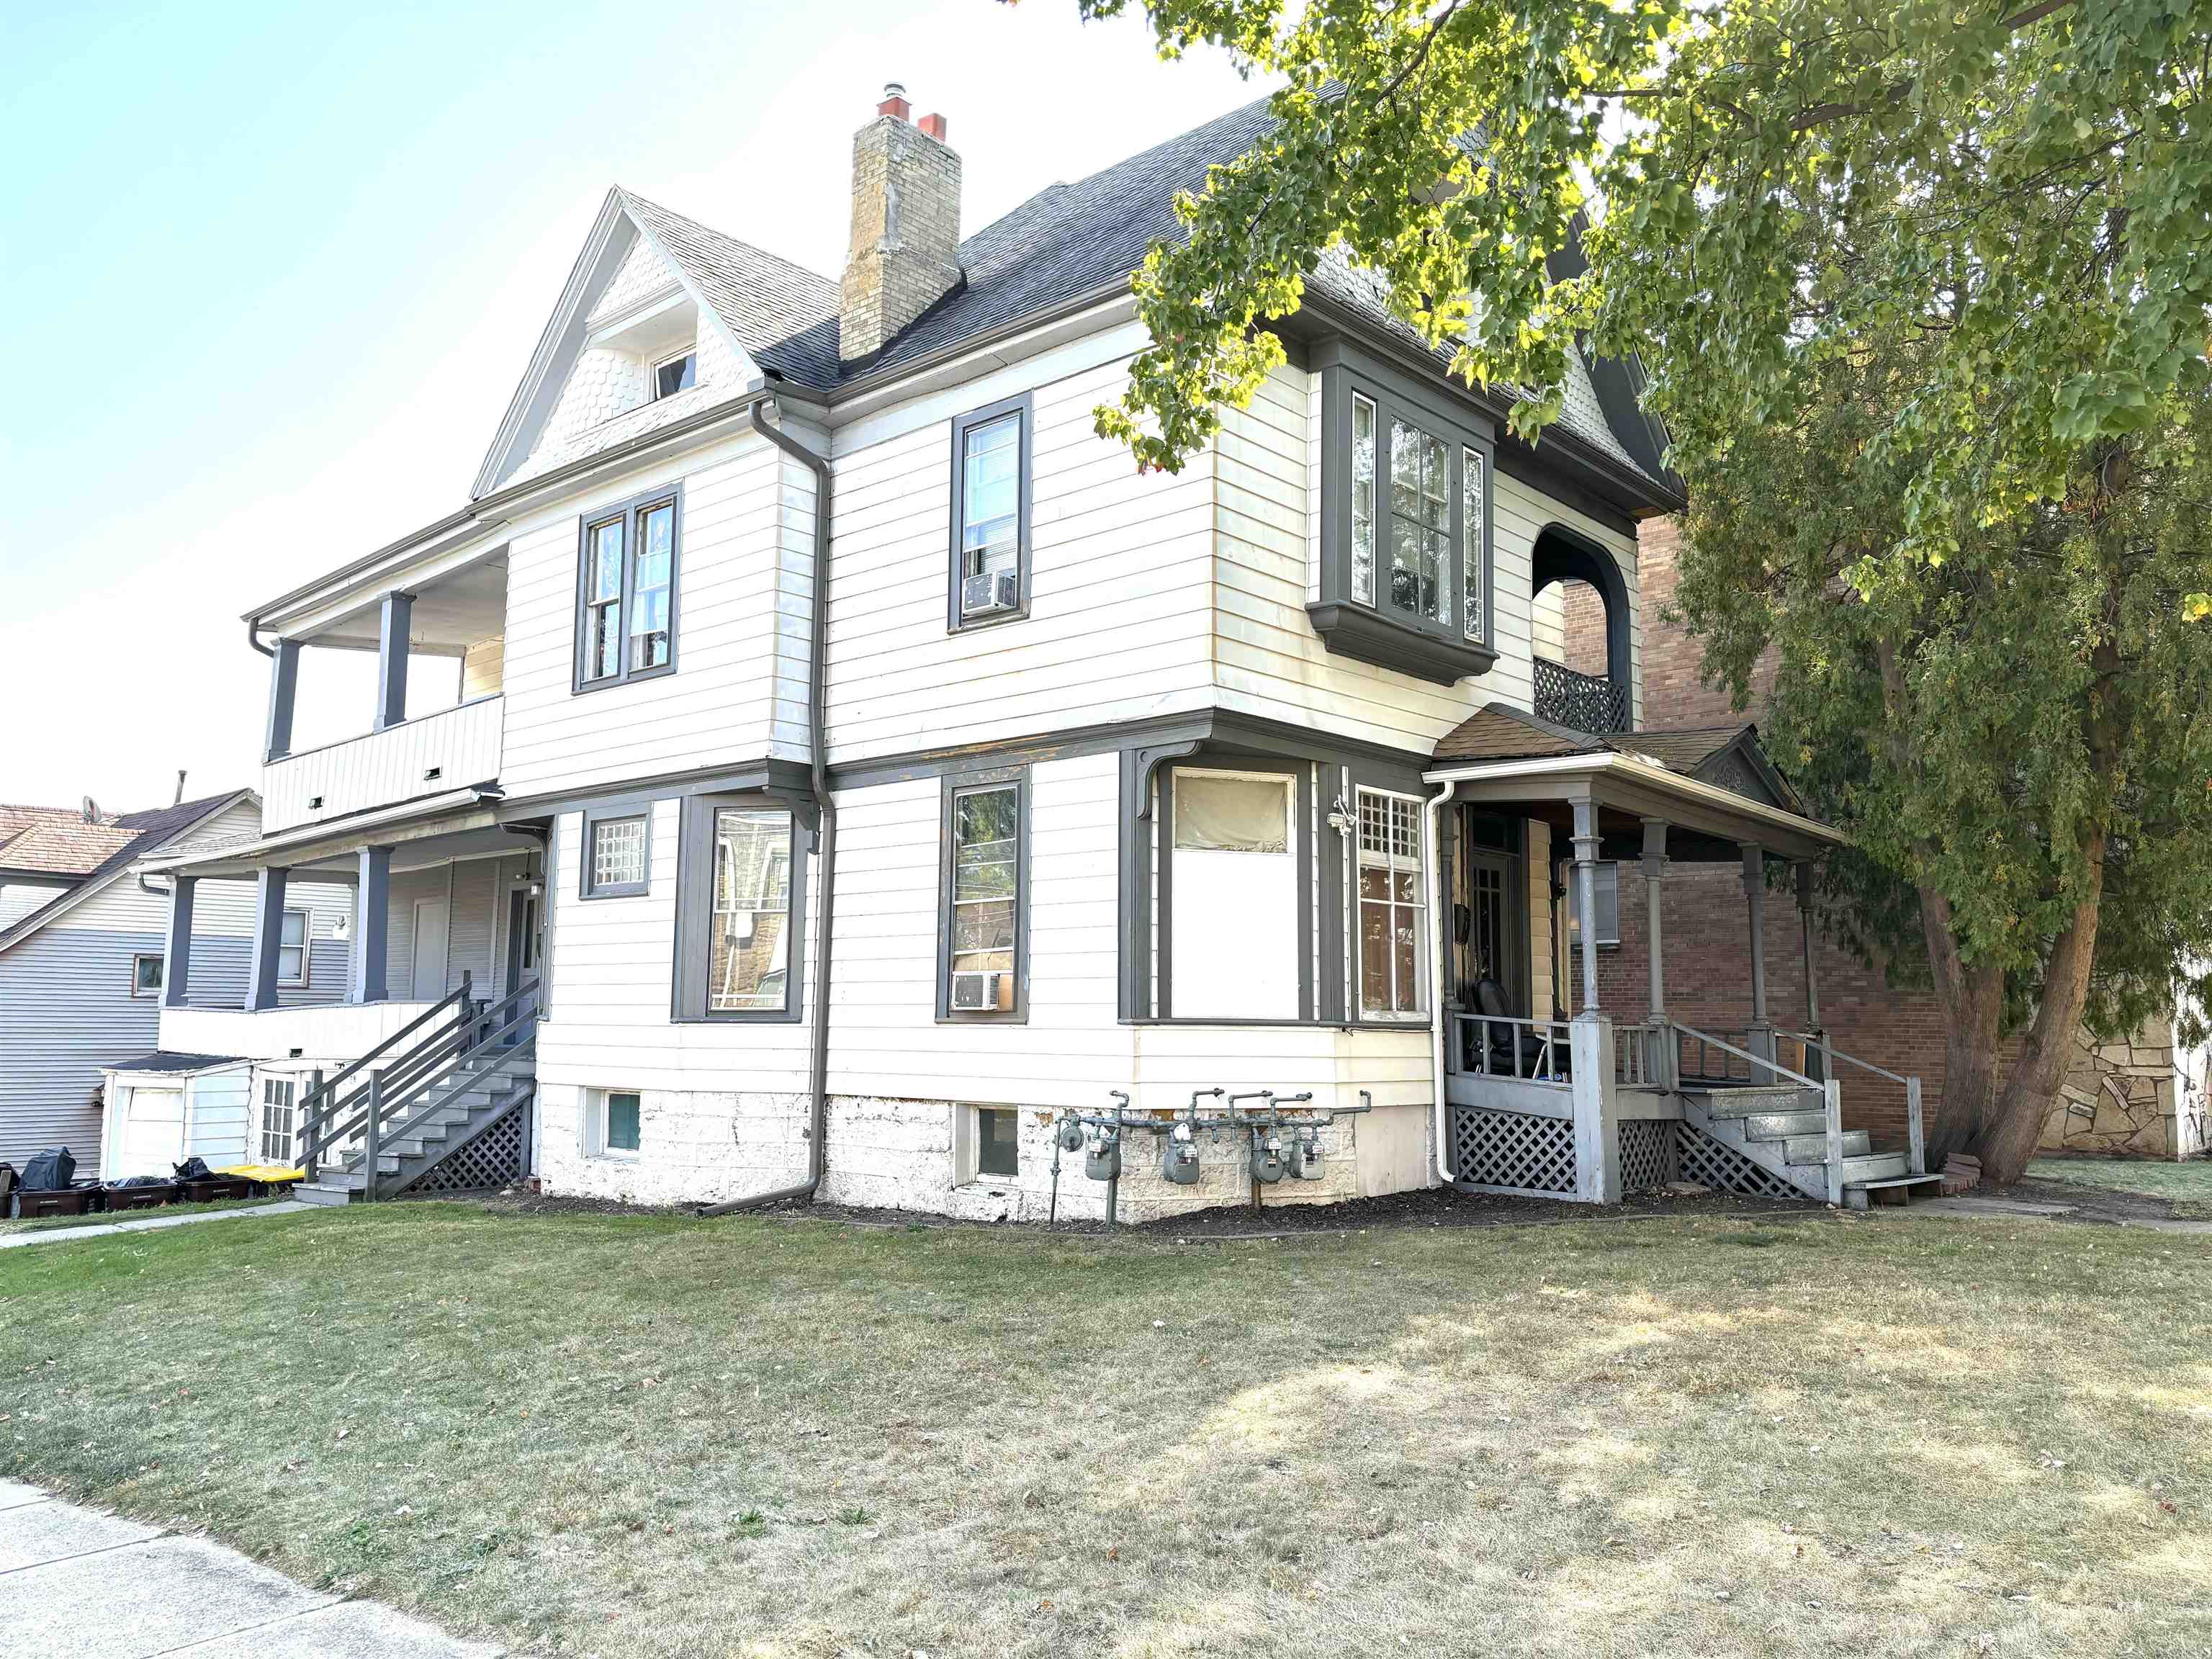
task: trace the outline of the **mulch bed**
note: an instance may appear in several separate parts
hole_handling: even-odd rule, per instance
[[[1605,1209],[1563,1200],[1462,1193],[1443,1187],[1324,1204],[1282,1202],[1255,1209],[1248,1203],[1224,1205],[1119,1227],[1121,1232],[1154,1239],[1223,1239],[1358,1232],[1374,1228],[1462,1228],[1669,1217],[1743,1217],[1781,1220],[1825,1214],[1826,1206],[1807,1200],[1770,1200],[1717,1192],[1691,1195],[1641,1194]],[[1045,1231],[1042,1223],[977,1221],[926,1213],[793,1200],[761,1209],[758,1214],[899,1229],[986,1227]],[[693,1206],[647,1206],[593,1198],[554,1196],[513,1190],[473,1200],[491,1212],[518,1214],[689,1215]],[[1105,1235],[1103,1220],[1062,1218],[1054,1231],[1074,1235]]]

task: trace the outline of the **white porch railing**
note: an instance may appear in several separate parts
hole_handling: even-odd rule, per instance
[[[504,699],[495,695],[458,705],[377,732],[287,757],[263,767],[264,834],[494,780],[501,771]]]
[[[248,1012],[238,1008],[188,1007],[163,1009],[161,1017],[159,1043],[165,1051],[275,1060],[299,1056],[302,1061],[349,1061],[371,1051],[434,1005],[426,1001],[390,1001],[370,1004],[321,1004]]]

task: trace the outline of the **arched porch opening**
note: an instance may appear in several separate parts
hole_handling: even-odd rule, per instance
[[[1534,659],[1535,714],[1581,732],[1596,732],[1629,731],[1632,725],[1629,599],[1626,582],[1616,560],[1601,547],[1560,525],[1547,526],[1534,544],[1531,564],[1532,602],[1556,587],[1559,592],[1555,638],[1547,641],[1544,618],[1554,608],[1538,605],[1539,622]],[[1585,602],[1592,593],[1602,611],[1601,653],[1583,635],[1590,625]]]

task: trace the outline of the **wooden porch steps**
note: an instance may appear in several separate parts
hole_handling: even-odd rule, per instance
[[[1690,1125],[1797,1192],[1825,1202],[1831,1194],[1825,1103],[1819,1090],[1797,1087],[1686,1086],[1681,1091],[1685,1119]],[[1874,1192],[1911,1191],[1940,1178],[1911,1173],[1906,1152],[1874,1150],[1867,1130],[1844,1132],[1836,1182],[1846,1207],[1867,1209]]]

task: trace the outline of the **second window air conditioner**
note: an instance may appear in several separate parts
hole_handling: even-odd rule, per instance
[[[1011,611],[1018,609],[1020,602],[1019,570],[1003,570],[968,576],[963,580],[962,616],[973,617]]]
[[[1002,1012],[1011,1009],[1011,973],[1000,971],[957,971],[951,977],[951,1007],[957,1012]]]

